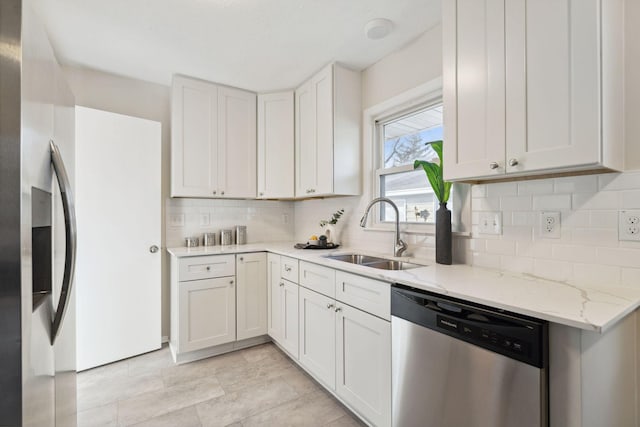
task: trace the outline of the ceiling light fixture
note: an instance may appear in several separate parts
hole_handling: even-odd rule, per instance
[[[385,37],[391,32],[393,28],[393,24],[390,20],[382,18],[370,20],[365,26],[364,29],[366,35],[369,39],[376,40],[381,39]]]

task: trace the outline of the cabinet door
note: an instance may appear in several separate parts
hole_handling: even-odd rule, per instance
[[[268,308],[268,316],[267,325],[269,337],[281,344],[283,333],[282,334],[283,324],[282,314],[284,309],[283,302],[284,283],[281,279],[280,272],[281,259],[279,255],[269,253],[267,259],[268,300],[267,306]]]
[[[217,155],[218,119],[217,87],[212,84],[177,76],[173,80],[172,88],[171,151],[171,195],[181,197],[213,197],[217,186]]]
[[[236,267],[237,283],[237,339],[241,340],[267,334],[267,257],[266,253],[262,252],[237,255]]]
[[[282,296],[282,331],[280,344],[295,358],[298,359],[299,355],[299,285],[283,279]]]
[[[337,303],[338,309],[336,320],[336,336],[337,340],[336,349],[336,391],[339,396],[366,418],[374,425],[382,427],[391,425],[391,324],[386,321],[341,303]]]
[[[234,341],[236,337],[236,326],[235,277],[225,277],[221,278],[200,280],[179,283],[179,352],[193,351]]]
[[[601,135],[600,104],[600,0],[543,0],[537,1],[511,0],[506,2],[506,97],[507,172],[512,173],[595,164],[600,161],[600,139]]]
[[[299,353],[299,362],[320,381],[333,391],[335,387],[335,335],[336,331],[335,324],[335,300],[304,288],[299,287],[299,326],[300,330]]]
[[[294,198],[294,94],[290,91],[271,94],[258,95],[258,198]]]
[[[444,138],[445,179],[453,180],[505,174],[505,71],[504,0],[450,0],[443,2],[443,60]]]
[[[318,166],[316,153],[317,151],[317,145],[315,136],[316,132],[315,103],[313,96],[311,81],[309,81],[299,87],[295,92],[295,118],[296,172],[296,197],[300,197],[309,196],[317,186],[317,170]]]
[[[329,65],[311,79],[312,98],[314,103],[315,115],[316,122],[315,127],[316,151],[315,155],[316,167],[316,185],[312,187],[314,194],[333,194],[333,181],[334,125],[333,104],[334,100],[333,83],[333,65]]]
[[[220,86],[218,90],[218,151],[217,155],[218,181],[218,196],[231,197],[256,198],[256,174],[257,154],[256,131],[256,94],[244,91]]]

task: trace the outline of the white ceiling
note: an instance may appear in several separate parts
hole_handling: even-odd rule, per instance
[[[256,91],[267,91],[294,87],[328,62],[337,61],[355,69],[364,69],[440,22],[441,0],[55,0],[32,0],[46,27],[59,60],[65,64],[78,65],[143,80],[169,85],[172,74],[178,73]],[[386,18],[394,22],[394,29],[386,39],[368,40],[362,27],[373,18]]]

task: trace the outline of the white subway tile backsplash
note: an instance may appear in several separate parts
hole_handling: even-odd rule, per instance
[[[532,200],[533,204],[533,210],[556,210],[571,209],[571,195],[559,194],[557,195],[553,195],[533,196]]]
[[[616,209],[618,206],[618,200],[619,196],[617,192],[598,192],[600,193],[588,194],[572,194],[572,205],[574,210],[607,210]]]
[[[493,197],[489,198],[472,198],[472,209],[476,211],[500,211],[500,197]]]
[[[504,255],[515,255],[516,250],[516,246],[515,241],[501,240],[486,240],[486,252],[495,254]]]
[[[487,185],[486,194],[487,197],[517,196],[518,192],[518,184],[515,182],[505,182],[503,183],[498,183]]]
[[[553,193],[553,180],[533,180],[531,181],[522,181],[518,182],[518,194],[521,195],[550,194]]]
[[[640,209],[640,190],[635,190],[633,191],[624,191],[620,192],[619,207],[621,209]]]
[[[501,267],[501,263],[500,256],[495,254],[485,253],[481,253],[473,252],[473,265],[479,266],[481,267],[498,269]]]
[[[629,171],[631,172],[603,174],[598,176],[599,188],[600,191],[611,191],[640,189],[640,171]]]
[[[486,197],[486,185],[480,184],[476,185],[473,185],[471,191],[472,197],[476,198],[477,197]]]
[[[531,240],[533,235],[533,227],[529,226],[503,226],[502,239],[507,240],[514,241],[527,240]]]
[[[576,262],[577,263],[592,263],[597,261],[597,248],[588,246],[553,244],[552,247],[552,258],[556,260]]]
[[[589,225],[593,227],[605,228],[609,228],[613,229],[618,227],[618,211],[595,211],[590,213]]]
[[[502,256],[500,260],[501,261],[500,268],[504,270],[524,273],[527,274],[533,274],[534,258],[518,256]]]
[[[500,202],[500,206],[503,211],[528,211],[532,209],[532,196],[506,196],[501,198]]]
[[[554,192],[558,194],[585,193],[596,193],[598,190],[598,177],[593,175],[586,176],[566,177],[554,179]]]
[[[627,286],[631,287],[640,288],[640,265],[639,268],[621,268],[621,283],[623,286]]]
[[[585,211],[571,211],[567,212],[563,212],[561,218],[561,226],[563,229],[568,228],[589,227],[591,223],[590,220],[590,216],[593,212]]]
[[[599,228],[592,228],[576,228],[571,230],[572,236],[571,236],[573,243],[580,244],[598,246],[605,246],[609,247],[618,245],[618,233],[617,229]]]
[[[624,267],[638,267],[640,264],[640,252],[634,249],[616,248],[598,248],[598,261],[603,264]]]

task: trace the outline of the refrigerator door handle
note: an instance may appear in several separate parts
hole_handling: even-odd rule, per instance
[[[51,162],[56,175],[61,195],[65,222],[65,261],[62,286],[58,303],[52,324],[51,341],[53,345],[58,334],[65,315],[71,293],[71,289],[74,277],[76,256],[76,241],[77,233],[74,201],[67,173],[59,150],[55,143],[51,139],[50,143],[51,157]]]

